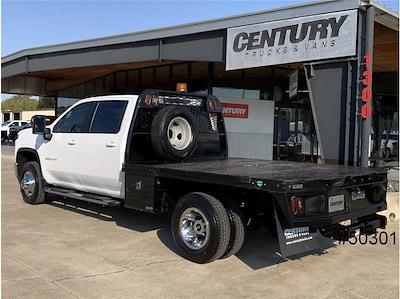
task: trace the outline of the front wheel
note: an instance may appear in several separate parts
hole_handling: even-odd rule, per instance
[[[228,215],[224,207],[220,201],[210,195],[203,193],[189,193],[181,198],[176,205],[173,213],[171,226],[173,238],[178,249],[179,254],[187,259],[197,263],[208,263],[220,258],[226,251],[228,247],[230,238],[230,224]]]
[[[28,162],[24,164],[20,173],[19,179],[20,185],[20,189],[23,200],[27,203],[32,204],[40,204],[45,202],[44,182],[40,168],[39,164],[33,160],[32,162]]]

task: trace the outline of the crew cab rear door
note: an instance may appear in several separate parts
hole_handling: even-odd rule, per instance
[[[80,145],[81,150],[80,155],[81,164],[80,175],[82,179],[82,187],[84,191],[107,195],[115,197],[123,197],[124,193],[124,176],[122,172],[122,165],[125,154],[126,139],[133,113],[132,105],[127,106],[129,102],[124,98],[105,101],[99,101],[94,113],[89,132],[85,139],[81,140]]]

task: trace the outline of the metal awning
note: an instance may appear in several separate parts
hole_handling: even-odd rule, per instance
[[[182,61],[196,61],[225,62],[226,32],[227,28],[263,22],[273,21],[359,8],[366,5],[376,6],[376,22],[382,25],[377,27],[380,31],[378,38],[382,38],[375,53],[386,56],[376,60],[376,70],[387,71],[391,69],[398,70],[398,15],[373,1],[347,0],[325,0],[235,16],[158,29],[94,39],[28,49],[11,54],[2,58],[2,88],[3,92],[45,95],[54,94],[55,91],[121,70],[138,68]]]

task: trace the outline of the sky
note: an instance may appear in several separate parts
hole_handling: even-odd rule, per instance
[[[1,53],[2,57],[20,50],[34,47],[113,35],[151,29],[240,14],[278,7],[308,2],[303,0],[255,1],[240,0],[232,1],[223,0],[217,1],[115,1],[93,1],[89,0],[83,1],[36,1],[2,0],[1,5]],[[398,0],[382,0],[381,3],[398,11],[399,7]]]

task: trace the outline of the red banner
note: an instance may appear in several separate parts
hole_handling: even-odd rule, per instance
[[[239,118],[246,119],[248,118],[248,114],[249,108],[248,104],[225,103],[224,103],[221,103],[223,110],[223,114],[225,118]]]

